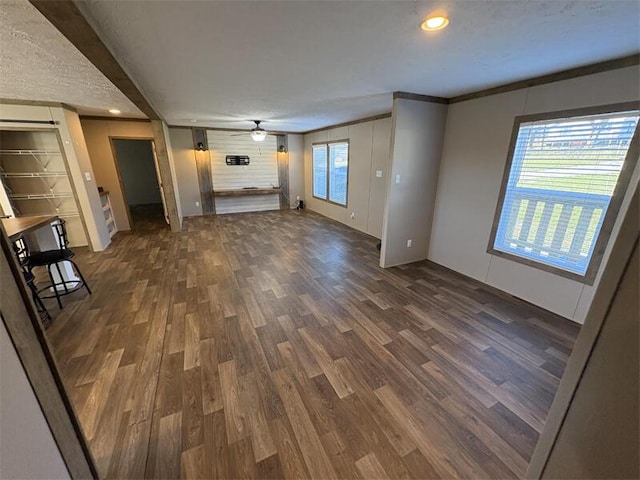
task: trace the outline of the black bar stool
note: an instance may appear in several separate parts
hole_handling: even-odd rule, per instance
[[[12,242],[12,247],[19,263],[26,283],[31,291],[33,300],[42,322],[47,322],[51,320],[50,314],[49,314],[38,293],[38,291],[35,285],[35,277],[31,271],[31,267],[29,261],[29,252],[28,247],[23,237],[21,237]]]
[[[41,296],[41,298],[56,298],[60,309],[63,308],[60,297],[74,292],[83,287],[91,294],[90,288],[81,273],[76,263],[71,260],[74,255],[73,251],[67,248],[69,242],[66,230],[66,222],[60,218],[57,222],[52,224],[58,240],[59,248],[54,250],[50,250],[38,252],[34,252],[29,255],[29,263],[32,268],[38,266],[46,266],[50,278],[51,284],[38,290],[38,294],[49,288],[53,288],[53,295]],[[64,261],[67,261],[73,265],[75,272],[81,281],[71,280],[65,280],[59,264]],[[55,267],[60,281],[55,280],[52,273],[52,267]]]

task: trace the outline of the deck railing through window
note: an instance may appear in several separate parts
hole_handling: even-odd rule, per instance
[[[600,195],[552,190],[515,187],[510,190],[505,198],[505,205],[510,204],[512,212],[503,212],[503,217],[508,220],[501,223],[496,236],[496,245],[500,244],[502,250],[512,254],[533,257],[540,262],[573,270],[577,273],[585,273],[596,241],[595,235],[599,231],[611,197],[607,195]]]

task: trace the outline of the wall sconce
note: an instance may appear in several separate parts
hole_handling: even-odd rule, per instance
[[[288,146],[287,137],[284,135],[278,135],[276,136],[277,146],[278,144],[277,151],[279,153],[287,153],[288,149],[287,146]]]
[[[199,128],[193,128],[192,132],[194,147],[195,151],[208,151],[208,145],[207,141],[206,130]]]

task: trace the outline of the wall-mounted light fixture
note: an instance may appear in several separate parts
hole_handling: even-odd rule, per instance
[[[277,146],[277,152],[280,153],[287,153],[288,149],[287,139],[286,135],[278,135],[276,136]]]
[[[194,149],[197,151],[208,151],[208,145],[207,141],[206,130],[201,128],[192,128],[192,134],[194,145]]]

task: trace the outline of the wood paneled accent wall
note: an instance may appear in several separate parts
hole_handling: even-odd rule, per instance
[[[213,130],[209,130],[207,134],[211,159],[212,178],[214,191],[223,190],[241,189],[247,187],[270,188],[274,186],[279,186],[278,169],[278,162],[276,150],[276,138],[269,134],[263,142],[254,142],[248,133]],[[275,195],[257,195],[233,197],[215,198],[215,206],[217,214],[268,210],[276,210],[280,208],[279,197]],[[250,164],[246,166],[232,166],[226,165],[226,155],[248,155],[250,159]]]
[[[216,213],[213,195],[213,186],[210,154],[208,148],[207,134],[206,130],[193,128],[192,131],[193,142],[195,155],[196,168],[200,193],[202,212],[205,215],[214,214]],[[201,141],[206,148],[202,151],[197,149],[196,146]]]

